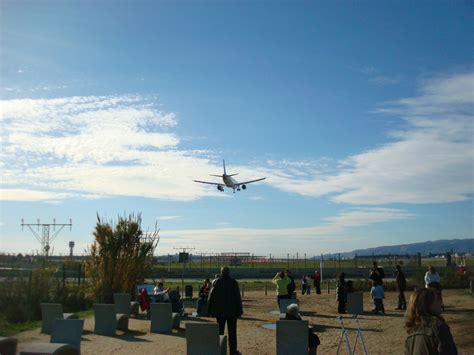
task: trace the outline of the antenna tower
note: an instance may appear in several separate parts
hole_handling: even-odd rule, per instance
[[[61,231],[64,227],[69,226],[70,230],[72,230],[72,219],[69,220],[69,223],[64,224],[62,223],[56,223],[56,219],[53,219],[53,223],[41,223],[39,218],[36,223],[24,223],[24,219],[21,219],[21,223],[22,231],[24,226],[28,227],[33,234],[40,243],[41,245],[41,254],[47,258],[48,258],[50,249],[50,245]],[[51,226],[53,232],[51,235]],[[41,234],[39,233],[41,226]],[[33,227],[36,227],[36,231]],[[56,231],[56,226],[58,228]]]

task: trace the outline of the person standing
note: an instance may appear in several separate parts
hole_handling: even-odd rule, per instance
[[[399,294],[398,295],[398,306],[395,310],[406,310],[406,301],[404,293],[406,289],[406,278],[402,270],[400,265],[396,265],[396,269],[395,276],[397,289]]]
[[[303,275],[302,278],[302,294],[303,296],[306,292],[308,283],[307,280],[306,275]]]
[[[439,273],[437,272],[433,266],[429,266],[424,278],[425,282],[425,287],[428,288],[433,288],[441,301],[442,303],[442,296],[441,285],[440,281],[441,281]]]
[[[375,281],[373,281],[373,285],[370,292],[372,298],[374,303],[374,313],[378,315],[379,311],[383,314],[385,314],[384,305],[383,306],[384,293],[383,286],[380,284],[375,283]]]
[[[347,285],[345,279],[345,273],[341,272],[338,277],[338,279],[336,289],[336,300],[338,304],[338,313],[340,314],[344,314],[346,313],[347,293]]]
[[[373,267],[370,272],[369,276],[369,280],[370,279],[377,284],[383,285],[383,278],[385,277],[383,268],[379,267],[376,261],[373,262]]]
[[[321,286],[320,288],[321,282],[321,272],[320,274],[319,270],[316,270],[314,274],[314,279],[313,281],[315,289],[317,294],[321,294]]]
[[[458,355],[457,349],[449,327],[444,319],[441,315],[442,311],[442,305],[441,301],[437,296],[433,288],[420,288],[411,295],[405,317],[406,321],[405,325],[408,335],[405,344],[405,355],[431,354]]]
[[[307,281],[306,286],[306,294],[311,294],[311,275],[307,275],[306,278]]]
[[[289,299],[290,297],[288,293],[288,285],[290,284],[291,280],[286,276],[284,272],[280,272],[275,275],[275,276],[272,281],[272,283],[276,285],[276,290],[278,307],[280,304],[280,299]]]
[[[219,334],[223,336],[226,322],[229,339],[229,349],[231,355],[237,355],[241,353],[237,350],[237,319],[243,315],[243,309],[238,282],[230,276],[230,269],[227,267],[222,267],[220,277],[214,282],[209,294],[208,305],[208,311],[211,316],[215,317],[219,326]]]
[[[288,268],[285,272],[286,276],[290,279],[290,282],[287,288],[288,288],[288,294],[290,299],[293,298],[293,293],[295,291],[296,287],[294,280],[291,273],[289,269]],[[296,298],[296,294],[295,296],[294,298]]]

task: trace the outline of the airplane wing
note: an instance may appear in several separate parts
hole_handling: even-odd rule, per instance
[[[205,181],[193,180],[195,182],[199,183],[212,185],[219,186],[223,186],[225,185],[221,183],[209,182]]]
[[[266,179],[266,177],[262,178],[261,178],[253,180],[242,182],[238,182],[240,183],[236,184],[236,186],[240,186],[245,184],[249,184],[255,182],[261,181]]]

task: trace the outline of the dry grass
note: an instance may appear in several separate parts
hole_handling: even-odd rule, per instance
[[[125,334],[118,331],[116,337],[106,337],[93,334],[93,317],[88,317],[85,323],[85,332],[82,343],[82,354],[131,354],[135,352],[154,354],[185,354],[185,323],[193,319],[182,321],[180,332],[175,330],[170,335],[154,334],[149,333],[149,321],[142,319],[131,319],[130,324],[131,332]],[[262,324],[275,322],[278,316],[268,313],[276,308],[276,302],[272,293],[266,296],[261,291],[252,291],[245,294],[243,319],[238,321],[238,348],[244,354],[255,354],[262,355],[275,353],[275,331],[260,328]],[[405,337],[403,312],[395,311],[397,294],[393,292],[387,292],[385,303],[387,314],[383,316],[377,316],[367,313],[360,317],[369,354],[403,354]],[[340,333],[339,323],[336,319],[336,306],[333,293],[320,295],[312,294],[308,296],[299,296],[303,318],[315,325],[322,344],[318,350],[318,354],[335,354]],[[450,326],[456,343],[461,354],[474,354],[474,298],[464,290],[445,290],[444,301],[447,306],[444,316]],[[27,341],[48,341],[49,337],[39,333],[39,328],[18,334],[21,347]],[[355,335],[353,322],[347,318],[346,324],[350,331],[349,335],[352,342]],[[364,301],[366,311],[373,307],[367,292]],[[213,318],[204,318],[203,321],[214,322]],[[194,309],[186,308],[190,313]]]

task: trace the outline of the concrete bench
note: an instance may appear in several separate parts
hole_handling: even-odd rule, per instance
[[[359,291],[355,292],[351,292],[347,294],[347,303],[346,308],[348,313],[353,314],[363,314],[363,293],[362,291]]]
[[[308,355],[308,321],[288,320],[278,320],[276,326],[276,355]]]
[[[95,322],[94,327],[94,333],[101,335],[112,336],[116,335],[116,329],[127,331],[128,327],[129,317],[125,314],[120,313],[116,313],[115,309],[115,305],[111,304],[94,304],[93,306]]]
[[[179,329],[180,323],[180,315],[177,313],[172,313],[172,308],[171,303],[150,303],[151,317],[150,332],[155,333],[163,333],[170,332],[174,329]]]
[[[227,355],[227,337],[223,335],[219,335],[219,328],[218,324],[212,323],[202,323],[188,322],[186,325],[186,341],[187,355]]]
[[[78,315],[74,313],[63,313],[63,309],[61,304],[55,303],[41,303],[40,305],[42,317],[42,325],[41,332],[47,334],[51,334],[53,325],[55,319],[77,319]]]
[[[18,342],[16,338],[4,337],[0,337],[0,354],[3,355],[16,355],[17,348],[17,344]]]
[[[116,312],[119,313],[125,314],[130,317],[130,315],[138,316],[139,310],[139,302],[133,301],[131,301],[131,297],[130,294],[124,293],[114,293],[114,303],[116,308]]]
[[[299,305],[299,300],[295,299],[280,299],[279,306],[280,310],[280,314],[282,313],[286,313],[287,307],[291,304],[295,304]]]
[[[25,344],[24,348],[20,353],[20,355],[47,355],[45,354],[54,355],[78,355],[81,353],[80,349],[82,333],[83,332],[84,320],[76,319],[56,319],[54,321],[50,343],[35,343]]]

